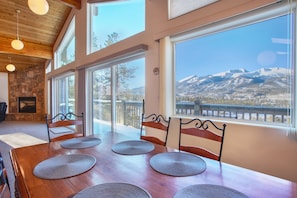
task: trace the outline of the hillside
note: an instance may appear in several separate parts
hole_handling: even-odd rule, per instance
[[[176,82],[177,92],[176,90],[178,101],[187,100],[194,100],[198,98],[202,100],[203,103],[207,103],[211,100],[225,101],[225,103],[237,101],[242,104],[263,105],[270,105],[279,104],[286,105],[288,96],[289,83],[288,80],[289,70],[285,68],[278,68],[265,68],[254,71],[248,71],[244,69],[233,70],[206,76],[199,77],[195,75],[187,77]]]

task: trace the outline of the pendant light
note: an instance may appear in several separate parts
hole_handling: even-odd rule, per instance
[[[11,42],[11,45],[14,49],[19,50],[23,49],[24,47],[24,43],[19,39],[19,35],[18,30],[19,29],[18,26],[18,16],[20,12],[20,10],[16,10],[17,16],[17,38]]]
[[[38,15],[45,15],[49,10],[49,5],[47,1],[48,0],[28,0],[28,5],[32,12],[33,12]]]
[[[10,62],[11,63],[7,64],[6,69],[10,72],[11,72],[15,71],[15,67],[11,62],[11,57],[8,57],[10,61]]]

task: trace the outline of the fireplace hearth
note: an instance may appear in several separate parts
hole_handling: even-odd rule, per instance
[[[36,113],[36,97],[18,97],[18,107],[19,113]]]

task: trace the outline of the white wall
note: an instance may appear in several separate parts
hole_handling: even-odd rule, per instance
[[[1,87],[0,96],[0,102],[6,102],[8,106],[9,102],[8,104],[8,73],[0,72],[0,83]],[[7,112],[8,110],[10,108],[7,108]]]
[[[285,129],[281,129],[266,127],[242,125],[238,124],[228,124],[227,133],[226,131],[225,147],[223,153],[223,161],[231,164],[235,164],[244,167],[262,172],[279,177],[285,178],[290,180],[297,181],[297,139],[294,140],[288,137]]]
[[[90,55],[86,56],[86,33],[85,28],[87,27],[86,20],[86,0],[82,0],[83,5],[81,10],[73,10],[71,14],[76,14],[77,25],[76,26],[76,61],[47,75],[49,78],[63,72],[78,68],[82,70],[86,67],[90,66],[95,62],[107,56],[137,45],[142,44],[148,45],[148,50],[146,53],[146,107],[147,111],[163,113],[166,100],[162,95],[165,91],[161,89],[160,83],[165,82],[162,77],[166,76],[162,72],[164,68],[160,68],[160,75],[157,76],[153,74],[153,67],[160,67],[159,61],[161,60],[159,48],[159,39],[182,32],[226,18],[275,2],[275,0],[222,0],[198,10],[169,21],[167,18],[167,0],[146,0],[146,31]],[[227,128],[222,160],[228,163],[244,167],[297,182],[297,141],[287,137],[284,130],[258,126],[253,126],[237,123],[228,123]],[[168,140],[170,145],[176,147],[178,124],[175,118],[172,121],[170,136]],[[57,47],[67,27],[66,23],[53,48]],[[80,106],[84,101],[84,95],[80,94],[77,99]],[[85,86],[76,86],[81,90]],[[68,24],[72,17],[71,15],[68,20]]]

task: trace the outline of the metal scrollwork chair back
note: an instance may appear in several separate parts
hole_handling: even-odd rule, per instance
[[[153,114],[147,115],[147,116],[143,113],[142,113],[141,128],[140,135],[140,139],[148,141],[165,146],[167,142],[168,135],[170,122],[171,118],[169,117],[167,120],[163,115]],[[163,132],[163,138],[160,136],[152,134],[154,133],[147,134],[147,131],[144,131],[145,127],[147,130],[148,128],[155,129],[159,130]],[[143,111],[144,113],[144,100],[143,102]]]
[[[205,120],[203,121],[197,118],[189,120],[184,120],[180,117],[180,122],[179,145],[179,149],[183,151],[189,152],[195,154],[212,159],[216,160],[221,161],[221,157],[222,153],[224,138],[225,134],[226,124],[223,124],[222,127],[218,127],[213,121],[209,120]],[[205,141],[204,145],[195,145],[187,143],[183,141],[187,136],[193,136],[201,138]],[[205,144],[212,145],[215,143],[213,142],[217,142],[213,148],[208,148]]]
[[[82,112],[81,115],[77,115],[71,112],[66,114],[60,113],[58,114],[53,117],[49,118],[46,115],[46,120],[48,136],[49,142],[63,140],[77,137],[81,137],[85,136],[84,121],[84,115]]]

